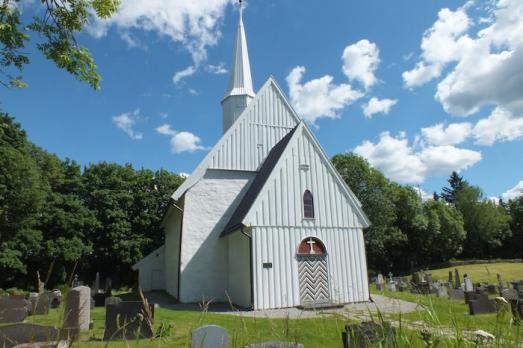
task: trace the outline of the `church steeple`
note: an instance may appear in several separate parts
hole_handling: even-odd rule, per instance
[[[223,128],[224,134],[235,121],[255,95],[253,90],[248,52],[246,37],[242,17],[242,1],[240,0],[240,10],[238,27],[236,37],[235,45],[233,53],[233,62],[230,74],[230,80],[227,92],[221,103],[223,112]]]

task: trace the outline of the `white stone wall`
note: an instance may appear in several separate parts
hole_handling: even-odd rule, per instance
[[[165,223],[165,248],[167,251],[165,257],[165,276],[166,290],[172,297],[178,298],[178,280],[179,258],[180,229],[182,216],[181,211],[173,207]],[[183,203],[179,202],[178,206],[183,207]]]
[[[228,286],[228,238],[220,238],[220,235],[246,190],[246,184],[252,181],[255,176],[254,172],[215,170],[208,170],[203,178],[185,193],[185,200],[183,224],[180,287],[180,302],[200,302],[203,298],[226,302],[227,298],[225,294]]]
[[[240,232],[227,235],[228,242],[229,254],[228,264],[229,262],[228,283],[228,287],[227,291],[233,304],[246,308],[252,306],[251,293],[251,270],[250,241],[248,237]]]
[[[154,286],[154,290],[161,290],[165,289],[165,275],[164,270],[165,266],[164,251],[164,247],[160,247],[147,256],[138,263],[137,266],[139,274],[139,284],[142,291],[148,291],[153,290],[153,277],[155,277],[157,282],[156,286]]]

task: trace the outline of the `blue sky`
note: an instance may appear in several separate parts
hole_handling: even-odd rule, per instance
[[[355,150],[391,178],[405,184],[419,185],[426,192],[440,191],[451,170],[460,170],[467,180],[483,188],[487,197],[498,196],[523,183],[522,139],[523,135],[523,58],[523,17],[521,0],[477,1],[434,1],[402,0],[332,1],[250,0],[244,14],[254,86],[257,90],[271,74],[275,77],[301,116],[307,119],[329,155]],[[101,91],[93,91],[87,84],[79,82],[30,49],[31,64],[22,71],[29,88],[1,91],[2,108],[17,118],[35,143],[62,157],[72,158],[83,164],[105,161],[128,163],[141,167],[190,173],[222,134],[220,101],[225,92],[238,17],[237,4],[229,0],[191,1],[144,1],[122,0],[122,10],[109,22],[93,21],[89,31],[80,36],[79,41],[92,51],[103,79]],[[23,9],[28,16],[34,9],[29,5]]]

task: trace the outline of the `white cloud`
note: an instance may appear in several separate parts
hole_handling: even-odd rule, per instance
[[[512,188],[508,190],[504,193],[502,195],[503,200],[507,201],[518,197],[523,196],[523,181],[519,181],[517,185]]]
[[[492,145],[497,141],[511,141],[523,136],[523,117],[515,117],[509,112],[501,108],[495,108],[490,116],[477,122],[473,129],[473,135],[477,144],[484,145]]]
[[[401,134],[397,137],[392,136],[389,132],[383,132],[377,144],[367,140],[355,148],[354,152],[366,158],[370,164],[384,172],[385,175],[392,180],[408,184],[417,184],[425,181],[427,176],[446,175],[453,171],[460,171],[468,168],[481,160],[481,152],[458,148],[451,145],[433,146],[424,146],[418,147],[410,145],[404,133]]]
[[[134,130],[134,126],[139,118],[140,111],[141,110],[137,109],[132,112],[123,113],[117,116],[113,116],[112,120],[115,125],[126,133],[131,139],[136,140],[140,140],[143,138],[143,134]]]
[[[188,90],[190,94],[195,96],[199,95],[198,91],[194,89],[193,90],[192,88]]]
[[[184,131],[179,132],[175,130],[168,124],[164,124],[156,128],[157,133],[170,137],[171,151],[176,154],[184,152],[194,152],[200,150],[205,150],[206,148],[200,144],[202,140],[197,136],[190,132]]]
[[[156,33],[169,38],[174,42],[182,44],[191,54],[195,66],[197,66],[207,59],[207,49],[215,45],[221,36],[220,25],[226,7],[233,0],[179,1],[151,0],[146,1],[134,0],[122,0],[118,11],[108,20],[95,19],[90,28],[91,34],[97,37],[103,37],[112,26],[122,32],[128,32],[137,29]]]
[[[224,67],[224,63],[222,62],[216,65],[208,64],[206,67],[206,71],[213,74],[225,74],[229,71]]]
[[[350,45],[345,48],[342,56],[343,62],[343,71],[349,79],[359,81],[367,90],[377,82],[377,80],[374,73],[380,63],[379,54],[379,50],[376,44],[364,39],[354,44]]]
[[[301,66],[296,66],[289,74],[286,79],[289,87],[290,99],[292,104],[300,116],[310,123],[315,124],[316,120],[323,117],[330,118],[337,118],[337,112],[353,102],[363,96],[362,92],[355,90],[348,84],[341,84],[337,85],[332,83],[333,77],[328,75],[302,83],[301,81],[306,69]]]
[[[397,99],[379,99],[373,96],[366,104],[362,105],[363,112],[366,118],[372,118],[373,115],[378,113],[389,114],[390,110],[398,101]]]
[[[414,69],[404,72],[403,75],[405,86],[410,88],[421,85],[435,78],[440,76],[442,69],[445,64],[455,60],[460,53],[463,43],[460,39],[470,26],[470,21],[466,13],[466,8],[462,7],[455,11],[452,11],[447,8],[440,10],[438,14],[438,19],[431,28],[424,33],[421,45],[422,52],[421,57],[421,61],[417,63]]]
[[[176,85],[180,85],[183,80],[184,79],[188,77],[193,75],[196,71],[196,70],[195,66],[188,66],[188,67],[182,70],[176,72],[173,77],[173,83]]]
[[[421,133],[424,141],[425,141],[430,145],[456,145],[461,143],[465,141],[471,134],[472,126],[470,123],[457,123],[449,124],[446,128],[444,124],[440,123],[433,126],[421,129]]]
[[[422,54],[414,69],[403,74],[406,87],[415,87],[442,75],[444,67],[449,67],[448,72],[437,85],[436,98],[442,105],[446,112],[456,116],[467,116],[475,114],[485,107],[495,106],[491,115],[479,121],[472,129],[472,135],[477,143],[483,145],[491,145],[498,141],[508,141],[523,137],[523,2],[519,0],[498,0],[486,5],[487,20],[479,20],[474,24],[466,12],[471,7],[467,5],[454,11],[443,9],[439,12],[438,19],[424,35],[421,46]]]

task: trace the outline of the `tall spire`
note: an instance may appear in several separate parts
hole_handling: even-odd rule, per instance
[[[229,85],[225,96],[222,101],[223,119],[223,129],[224,133],[230,127],[245,108],[250,101],[254,98],[255,94],[253,89],[250,66],[246,37],[242,18],[243,12],[242,1],[240,0],[239,20],[234,49],[233,54],[233,62],[231,68]]]
[[[245,32],[243,22],[243,1],[240,0],[239,20],[233,56],[233,64],[231,70],[229,86],[227,93],[224,99],[232,95],[248,95],[254,97],[254,93],[252,85],[249,57]]]

